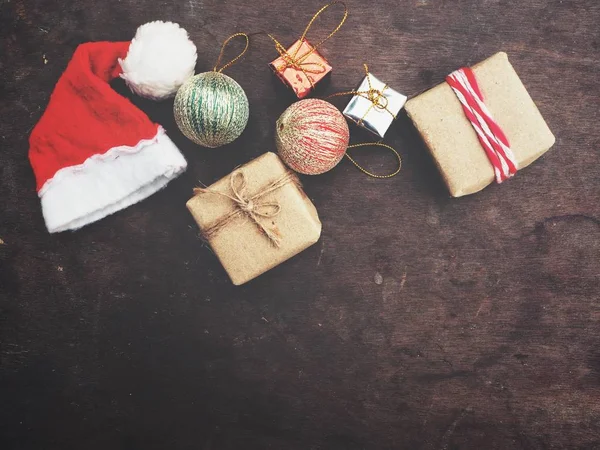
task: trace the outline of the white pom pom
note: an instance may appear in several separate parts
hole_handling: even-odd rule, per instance
[[[194,75],[197,56],[195,44],[189,39],[187,31],[176,24],[171,22],[155,21],[144,24],[138,28],[135,36],[132,40],[126,58],[119,60],[122,70],[121,76],[133,92],[140,96],[156,100],[160,100],[174,96],[180,86],[190,77]]]

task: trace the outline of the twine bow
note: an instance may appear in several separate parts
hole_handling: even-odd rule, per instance
[[[278,72],[288,68],[292,68],[303,73],[313,89],[315,86],[309,74],[318,74],[323,73],[327,70],[324,64],[316,62],[311,62],[307,61],[308,57],[317,51],[317,49],[335,34],[336,34],[345,22],[348,15],[348,11],[346,5],[340,1],[335,1],[324,6],[312,17],[299,40],[300,43],[291,55],[286,48],[272,35],[268,34],[275,44],[276,49],[283,61],[283,64],[276,68]],[[311,46],[306,39],[306,35],[318,16],[331,6],[338,4],[343,6],[344,10],[344,14],[342,19],[335,29],[326,37],[314,46]],[[303,55],[298,55],[303,43],[307,43],[310,48]]]
[[[278,248],[281,246],[281,238],[276,229],[266,226],[263,219],[270,219],[281,213],[281,205],[276,201],[261,201],[261,198],[272,192],[277,190],[289,183],[301,185],[296,175],[288,171],[285,175],[274,181],[269,184],[261,190],[253,195],[248,194],[246,179],[244,172],[240,170],[236,170],[229,176],[231,195],[226,193],[207,188],[203,188],[199,187],[194,189],[194,194],[197,195],[208,193],[219,195],[227,198],[234,202],[234,209],[210,227],[202,231],[204,236],[207,241],[228,225],[238,217],[245,216],[251,219],[259,229],[267,237],[271,244]]]

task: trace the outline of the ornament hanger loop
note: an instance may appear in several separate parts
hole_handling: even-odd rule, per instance
[[[354,144],[347,147],[348,150],[353,148],[371,146],[378,146],[386,148],[393,152],[396,157],[398,161],[398,166],[396,170],[391,174],[381,175],[375,174],[369,171],[363,167],[346,152],[346,157],[360,170],[367,175],[371,177],[381,179],[385,179],[390,178],[396,175],[400,172],[402,165],[402,159],[399,153],[392,147],[386,144],[379,142],[371,142],[369,143],[364,143]]]
[[[314,46],[314,51],[323,44],[334,35],[338,32],[345,22],[348,16],[348,11],[347,7],[344,2],[338,1],[334,1],[322,7],[312,18],[309,22],[302,35],[300,39],[302,41],[304,41],[308,32],[313,24],[320,14],[324,12],[328,8],[334,5],[339,4],[344,8],[344,12],[343,17],[340,22],[332,32],[326,37]]]
[[[214,72],[218,72],[220,73],[234,64],[247,52],[249,45],[249,36],[245,33],[240,32],[234,34],[224,41],[219,56],[215,65],[213,69]],[[244,37],[246,42],[245,47],[242,52],[230,61],[219,68],[219,66],[223,57],[225,49],[231,40],[238,37]]]

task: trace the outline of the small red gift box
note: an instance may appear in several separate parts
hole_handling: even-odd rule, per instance
[[[288,49],[278,48],[281,56],[269,64],[279,78],[286,84],[293,89],[298,99],[304,98],[312,91],[316,84],[328,75],[332,70],[332,68],[324,57],[305,39],[299,39]]]

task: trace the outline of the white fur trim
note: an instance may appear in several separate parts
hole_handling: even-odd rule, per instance
[[[187,31],[174,22],[153,21],[140,26],[131,42],[127,56],[119,61],[123,72],[121,76],[133,92],[140,96],[156,100],[160,100],[174,96],[180,86],[194,74],[197,57],[196,47],[189,38]]]
[[[58,171],[53,178],[47,181],[39,192],[43,213],[48,231],[51,233],[77,229],[96,221],[138,202],[157,192],[186,169],[187,163],[175,145],[168,137],[160,126],[154,139],[140,141],[135,147],[123,146],[112,148],[105,153],[92,156],[80,165],[67,167]]]

